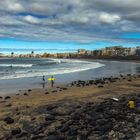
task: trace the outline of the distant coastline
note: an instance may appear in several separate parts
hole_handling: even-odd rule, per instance
[[[26,56],[22,57],[16,56],[12,57],[7,55],[8,56],[0,56],[0,58],[54,58],[58,59],[56,58],[60,59],[58,58],[63,59],[87,59],[96,60],[100,59],[101,60],[109,60],[124,61],[135,61],[140,62],[140,56],[83,56],[85,55],[80,56],[66,57],[62,56],[60,57],[56,57],[52,55],[48,56],[49,57],[39,56],[30,57]]]
[[[140,62],[140,56],[110,56],[104,57],[106,56],[102,57],[101,56],[99,57],[94,57],[96,56],[88,57],[85,56],[81,57],[76,57],[72,59],[86,59],[99,60],[108,60],[112,61],[110,60],[123,61],[135,61]]]

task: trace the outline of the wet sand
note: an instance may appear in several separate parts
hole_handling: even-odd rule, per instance
[[[11,102],[15,105],[21,106],[24,105],[31,105],[29,106],[36,105],[49,104],[63,100],[74,100],[81,101],[91,100],[103,98],[113,96],[117,97],[118,96],[124,94],[130,94],[134,92],[138,92],[140,88],[140,77],[136,75],[129,77],[131,76],[125,76],[124,74],[124,77],[121,77],[114,82],[111,82],[103,84],[103,87],[99,87],[100,83],[97,85],[94,84],[85,86],[84,87],[82,86],[78,87],[77,85],[71,86],[71,83],[66,85],[58,85],[52,88],[39,89],[35,89],[19,90],[19,92],[11,94],[3,94],[3,99],[0,99],[2,103],[7,103]],[[6,96],[10,96],[11,98],[8,100],[4,100],[4,96],[5,98]],[[132,79],[131,80],[131,81],[128,80]],[[27,96],[26,94],[27,92]]]
[[[28,89],[24,91],[19,91],[18,93],[1,96],[0,103],[0,139],[4,139],[4,137],[9,136],[11,139],[15,137],[11,135],[11,130],[18,128],[22,129],[22,131],[29,129],[31,128],[29,127],[34,127],[43,122],[44,118],[47,114],[45,113],[44,109],[51,107],[55,106],[60,112],[60,113],[65,114],[68,110],[72,110],[72,112],[76,111],[74,110],[75,106],[81,106],[86,104],[92,102],[96,104],[105,100],[105,99],[112,98],[112,97],[119,98],[123,96],[124,95],[132,95],[140,92],[140,76],[136,75],[131,76],[131,75],[122,76],[122,74],[120,77],[115,80],[111,82],[110,83],[107,79],[105,83],[101,83],[95,84],[96,83],[89,84],[82,86],[78,84],[72,85],[73,84],[65,85],[60,85],[56,87],[47,89]],[[13,123],[9,124],[5,121],[3,120],[7,117],[11,117],[14,121]],[[57,120],[62,120],[65,118],[61,117]],[[27,139],[31,139],[30,133]],[[30,126],[26,125],[31,122],[31,126]],[[55,123],[53,124],[57,125],[59,124]],[[46,131],[44,132],[47,132],[47,128]],[[20,136],[19,138],[16,139],[20,139]],[[49,126],[52,127],[54,126]],[[28,127],[26,128],[23,127]]]

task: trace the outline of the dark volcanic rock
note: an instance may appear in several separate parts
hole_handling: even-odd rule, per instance
[[[4,121],[8,124],[10,124],[14,123],[14,119],[13,119],[10,117],[6,117],[5,119],[4,117]]]
[[[60,88],[63,90],[67,90],[67,88]]]
[[[112,126],[113,124],[109,122],[107,124],[103,125],[97,125],[95,129],[97,132],[98,130],[100,135],[106,134],[105,133],[110,131],[112,128]]]
[[[45,118],[46,121],[51,121],[55,120],[55,117],[52,115],[48,114]]]
[[[69,125],[68,124],[64,124],[60,130],[60,132],[65,132],[69,129]]]
[[[5,107],[11,107],[13,105],[9,103],[10,104],[6,104]]]
[[[31,140],[40,140],[44,138],[46,136],[43,134],[38,134],[40,135],[35,135],[31,136]]]
[[[12,130],[14,134],[9,134],[14,138],[20,139],[44,140],[114,140],[112,139],[129,140],[136,139],[136,133],[140,131],[140,93],[136,94],[119,97],[119,101],[115,101],[111,98],[105,99],[101,102],[95,103],[91,102],[81,103],[79,102],[74,104],[70,102],[63,104],[58,103],[49,105],[43,105],[33,110],[33,113],[40,115],[34,118],[32,113],[31,121],[23,120],[21,121],[23,127],[21,129],[26,131],[25,135],[21,130],[17,129]],[[106,81],[114,82],[118,80],[117,78],[110,77],[112,78],[106,78],[98,79],[94,81],[80,81],[73,82],[72,86],[82,86],[84,82],[84,86],[94,84],[95,82],[99,85],[103,85]],[[135,102],[135,109],[129,109],[128,104],[129,100],[133,98]],[[4,121],[9,124],[14,122],[13,118],[7,117]],[[17,118],[20,116],[16,116]]]
[[[66,134],[69,136],[73,136],[77,135],[77,133],[78,127],[76,126],[70,126]]]
[[[49,92],[45,92],[45,94],[49,94]]]
[[[98,88],[103,88],[105,86],[101,85],[98,85]]]
[[[50,135],[51,136],[47,136],[47,138],[44,139],[46,140],[64,140],[66,139],[62,136],[56,135]]]
[[[25,131],[21,131],[21,133],[17,134],[15,137],[19,139],[20,138],[28,136],[28,133]]]
[[[13,129],[11,132],[12,135],[16,135],[21,133],[21,129],[19,128],[15,128],[17,129]]]
[[[26,93],[23,94],[26,96],[28,96],[28,94]]]
[[[86,130],[82,130],[79,135],[80,135],[80,139],[83,140],[87,139],[87,137],[89,133],[90,132]]]
[[[4,99],[6,100],[12,98],[10,96],[6,96]]]
[[[46,108],[47,111],[50,111],[56,108],[58,106],[52,105],[48,105]]]
[[[29,89],[28,88],[28,92],[31,92],[33,90]]]
[[[53,90],[52,93],[56,93],[57,91],[58,90]]]

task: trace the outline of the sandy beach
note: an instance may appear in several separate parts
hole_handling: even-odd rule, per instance
[[[120,75],[120,77],[114,78],[113,77],[104,79],[105,80],[98,79],[94,81],[76,81],[67,85],[61,85],[53,88],[45,89],[28,89],[24,91],[19,91],[18,93],[6,95],[0,97],[0,139],[45,139],[49,138],[49,130],[53,130],[63,124],[67,120],[68,116],[75,112],[79,107],[83,108],[87,104],[93,104],[97,105],[107,99],[116,98],[121,99],[123,95],[128,98],[131,95],[135,95],[139,93],[140,89],[140,75]],[[48,123],[40,133],[39,129],[38,132],[29,132],[34,130],[43,124],[48,115]],[[68,139],[68,135],[65,136],[63,132],[60,135],[65,137],[61,139]],[[53,111],[54,109],[57,111],[56,115]],[[58,114],[58,119],[52,119],[57,116]],[[72,139],[76,138],[75,133]],[[82,82],[86,82],[83,86]],[[88,139],[88,136],[85,138]],[[127,102],[126,105],[127,107]],[[49,110],[49,115],[48,113]]]

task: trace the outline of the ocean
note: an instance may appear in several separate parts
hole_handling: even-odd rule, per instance
[[[120,74],[126,74],[130,73],[132,74],[139,73],[140,71],[140,63],[130,62],[109,61],[101,60],[87,60],[65,59],[55,59],[51,58],[47,59],[43,58],[0,58],[0,94],[7,93],[13,93],[19,91],[17,90],[22,90],[30,88],[42,88],[42,77],[44,74],[46,82],[45,86],[47,87],[49,86],[49,82],[47,79],[52,75],[56,78],[55,83],[56,84],[65,84],[75,80],[86,80],[104,77],[113,76],[117,76]]]
[[[8,79],[23,78],[41,76],[46,75],[44,76],[50,75],[54,75],[68,73],[83,71],[90,69],[93,69],[104,66],[104,64],[86,61],[73,60],[65,59],[38,59],[30,58],[32,59],[24,58],[15,58],[11,59],[5,58],[7,59],[0,59],[0,79]]]

